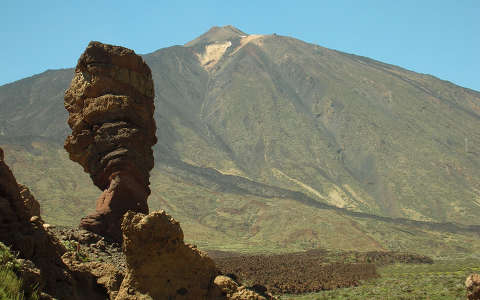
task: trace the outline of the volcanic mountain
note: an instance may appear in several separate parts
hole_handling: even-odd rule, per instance
[[[247,34],[231,26],[215,27],[187,44],[165,48],[142,56],[150,67],[155,85],[155,114],[158,142],[154,149],[156,165],[152,173],[150,208],[163,208],[181,222],[190,239],[206,247],[229,249],[303,249],[315,247],[369,249],[416,250],[429,254],[436,251],[465,251],[478,243],[480,204],[480,93],[431,76],[417,73],[367,58],[329,49],[284,36]],[[13,169],[19,181],[30,186],[42,206],[44,218],[51,223],[69,225],[74,224],[93,207],[97,193],[89,183],[88,176],[68,159],[62,144],[67,134],[67,113],[63,106],[63,95],[73,76],[73,69],[53,70],[0,87],[0,145],[6,150],[5,159]],[[468,246],[458,248],[459,241],[468,241]]]

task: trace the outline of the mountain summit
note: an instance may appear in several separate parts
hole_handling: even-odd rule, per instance
[[[205,33],[193,40],[185,44],[185,46],[189,47],[201,44],[207,44],[213,42],[222,42],[234,40],[243,37],[247,36],[247,34],[231,25],[227,25],[222,27],[215,26]]]
[[[143,57],[151,69],[155,88],[155,114],[158,142],[154,148],[156,165],[152,173],[152,194],[149,199],[151,208],[163,207],[182,222],[197,240],[213,236],[220,243],[269,242],[280,247],[320,241],[330,247],[381,249],[392,247],[388,236],[404,236],[396,228],[399,223],[448,228],[431,224],[447,222],[476,226],[480,208],[480,94],[428,75],[420,74],[367,58],[340,52],[280,35],[248,35],[232,26],[216,27],[187,44],[158,50]],[[79,182],[88,181],[84,174],[69,163],[60,145],[66,135],[66,114],[63,108],[63,93],[72,78],[73,70],[56,70],[0,87],[0,144],[14,161],[10,162],[20,180],[30,185],[47,211],[44,217],[61,223],[68,219],[58,215],[82,216],[96,191],[84,190]],[[428,247],[428,237],[413,244],[409,242],[397,247]],[[40,165],[64,164],[45,175]],[[343,241],[336,239],[338,232],[345,232]],[[71,183],[65,183],[65,178],[72,178]]]

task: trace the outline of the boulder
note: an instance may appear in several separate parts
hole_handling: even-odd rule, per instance
[[[239,300],[271,300],[278,299],[270,294],[266,293],[266,289],[261,292],[265,294],[265,296],[260,294],[253,290],[240,285],[231,278],[223,275],[220,275],[215,278],[214,282],[215,288],[221,293],[217,293],[216,297],[211,297],[211,299]]]
[[[99,42],[90,42],[84,53],[79,58],[74,77],[65,93],[65,107],[69,113],[68,123],[73,132],[66,139],[64,146],[72,160],[79,163],[90,176],[94,184],[103,191],[97,200],[95,213],[82,219],[80,224],[81,228],[97,233],[113,240],[120,241],[122,237],[120,226],[123,214],[129,210],[148,214],[147,198],[150,194],[149,183],[149,173],[154,165],[152,146],[157,142],[155,134],[157,128],[153,117],[154,109],[154,90],[151,71],[142,58],[129,49],[122,47],[103,44]]]
[[[220,275],[215,278],[214,283],[219,289],[221,292],[227,295],[230,295],[236,292],[239,286],[233,279],[227,276],[221,275]]]
[[[178,222],[163,211],[156,211],[147,215],[130,211],[125,216],[122,223],[123,237],[123,250],[126,256],[127,266],[127,273],[122,283],[117,300],[128,299],[150,299],[142,297],[150,297],[154,299],[209,299],[209,294],[213,288],[213,281],[217,273],[213,260],[194,246],[184,243],[183,232]]]

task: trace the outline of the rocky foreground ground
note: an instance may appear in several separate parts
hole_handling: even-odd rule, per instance
[[[248,255],[239,253],[219,251],[206,251],[213,260],[220,273],[266,297],[270,294],[298,294],[315,292],[359,285],[361,281],[379,277],[375,267],[395,263],[434,263],[429,257],[405,253],[387,252],[347,252],[335,253],[320,249],[305,252],[269,255]],[[123,274],[126,270],[126,259],[119,243],[106,240],[102,236],[78,228],[66,227],[50,227],[49,229],[81,262],[96,261],[112,264]]]

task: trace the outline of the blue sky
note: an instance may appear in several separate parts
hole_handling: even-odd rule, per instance
[[[247,1],[146,1],[115,1],[103,0],[91,1],[45,0],[41,1],[3,0],[0,9],[0,58],[0,85],[52,69],[73,67],[90,39],[129,47],[142,55],[164,47],[186,43],[214,26],[232,25],[247,33],[287,35],[329,48],[364,56],[403,67],[417,72],[430,74],[466,87],[480,91],[480,0],[436,1],[427,0],[377,1],[362,0],[312,1]]]

